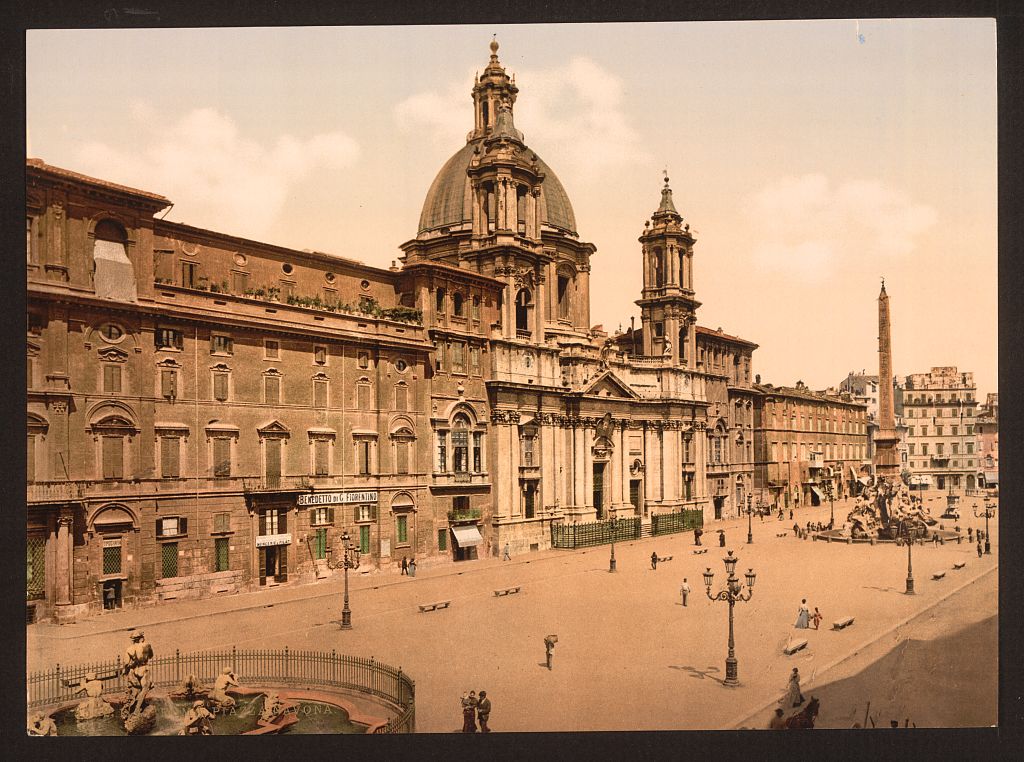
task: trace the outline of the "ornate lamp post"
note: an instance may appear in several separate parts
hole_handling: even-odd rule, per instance
[[[616,516],[612,521],[612,536],[610,552],[609,567],[609,573],[616,572],[616,562],[614,548],[615,550],[615,539],[619,518]]]
[[[831,479],[826,481],[824,485],[826,492],[826,496],[829,500],[830,504],[830,528],[834,526],[834,491]]]
[[[752,518],[752,494],[748,493],[747,496],[747,511],[748,517],[748,531],[747,544],[753,544],[751,516]]]
[[[989,519],[992,514],[992,510],[988,504],[985,504],[984,516],[985,520],[985,541],[984,554],[991,554],[991,549],[989,535]],[[973,505],[973,512],[976,517],[980,517],[976,509],[976,504]]]
[[[752,598],[752,590],[756,577],[755,572],[750,568],[746,574],[746,595],[743,594],[743,582],[735,576],[735,568],[739,559],[734,557],[731,549],[723,560],[726,567],[727,575],[726,588],[712,595],[711,589],[714,579],[714,574],[709,567],[705,570],[704,577],[707,595],[710,600],[719,600],[727,602],[729,606],[729,622],[728,655],[726,661],[726,677],[723,684],[730,687],[738,685],[737,670],[738,665],[734,649],[734,603],[739,600],[748,601]]]
[[[348,573],[349,569],[359,567],[360,550],[357,546],[350,542],[351,538],[346,530],[342,536],[344,555],[342,563],[344,568],[344,591],[343,606],[341,618],[341,629],[351,629],[351,611],[349,607],[349,586]]]
[[[905,594],[910,595],[915,594],[913,573],[912,572],[912,548],[914,540],[912,536],[912,526],[911,522],[905,520],[900,522],[898,533],[898,541],[906,542],[908,550],[908,563]]]

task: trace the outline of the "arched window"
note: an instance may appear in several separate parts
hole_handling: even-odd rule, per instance
[[[410,455],[415,438],[414,432],[407,427],[403,427],[391,434],[394,447],[395,457],[394,461],[396,474],[408,474],[410,471]]]
[[[443,315],[445,311],[446,291],[444,288],[438,288],[436,291],[436,312]]]
[[[655,247],[653,251],[654,285],[656,287],[662,287],[664,284],[663,250],[659,247]]]
[[[127,234],[119,224],[111,220],[101,220],[94,229],[94,289],[97,297],[120,301],[135,302],[137,298],[136,282],[132,263],[127,255]]]
[[[485,207],[487,222],[487,228],[488,232],[494,232],[496,228],[497,208],[497,200],[493,185],[489,183],[484,186],[486,195],[485,202]]]
[[[453,462],[453,470],[457,473],[465,473],[469,471],[469,433],[470,423],[468,419],[465,415],[460,414],[454,419],[452,434]]]
[[[569,275],[565,273],[559,273],[557,281],[558,315],[559,319],[564,320],[569,319],[570,313],[570,288],[571,280]]]
[[[521,235],[525,235],[526,231],[526,205],[527,189],[523,186],[517,186],[517,232]]]
[[[524,288],[519,291],[516,298],[516,328],[517,332],[525,332],[529,335],[529,321],[530,311],[532,307],[532,296],[529,290]]]
[[[464,317],[464,296],[459,292],[455,292],[453,295],[453,314],[458,317]]]

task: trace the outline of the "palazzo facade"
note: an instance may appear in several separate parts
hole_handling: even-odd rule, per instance
[[[589,280],[596,247],[581,240],[568,196],[551,168],[529,147],[512,119],[518,90],[501,65],[493,42],[490,62],[473,84],[474,121],[465,145],[444,165],[428,191],[415,237],[401,245],[400,264],[381,269],[323,253],[294,250],[159,219],[170,199],[30,160],[27,166],[27,524],[29,617],[62,621],[111,608],[323,579],[336,573],[345,539],[360,550],[361,569],[390,568],[405,555],[428,565],[550,547],[552,524],[697,509],[707,522],[739,515],[754,487],[756,399],[751,341],[697,325],[693,235],[674,205],[668,179],[638,241],[637,263],[643,270],[639,328],[611,336],[590,324]]]

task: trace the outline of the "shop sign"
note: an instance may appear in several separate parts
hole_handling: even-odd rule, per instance
[[[264,535],[256,537],[256,547],[265,547],[291,544],[291,536],[289,532],[285,534]]]
[[[315,493],[305,493],[298,495],[297,506],[310,506],[357,503],[374,503],[378,501],[378,491],[359,491],[357,492],[337,492]]]

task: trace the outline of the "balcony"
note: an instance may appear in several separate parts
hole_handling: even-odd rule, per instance
[[[531,338],[532,332],[527,330],[516,329],[516,339],[527,340]]]
[[[437,487],[490,486],[487,472],[433,472],[432,486]]]
[[[42,482],[30,483],[26,485],[27,503],[59,503],[76,501],[82,499],[83,489],[83,483],[63,481],[65,482]]]
[[[198,491],[207,492],[237,492],[243,489],[244,477],[203,477],[129,479],[115,480],[92,480],[33,482],[26,485],[27,503],[32,504],[50,504],[95,498],[110,499],[120,496],[130,496],[134,497],[176,494],[194,494]]]
[[[482,509],[478,508],[470,508],[468,509],[448,510],[448,519],[450,523],[471,522],[479,521],[482,517]]]
[[[312,489],[314,485],[311,477],[305,475],[301,476],[279,476],[247,477],[242,479],[244,492],[248,494],[257,493],[288,492],[307,491]]]

